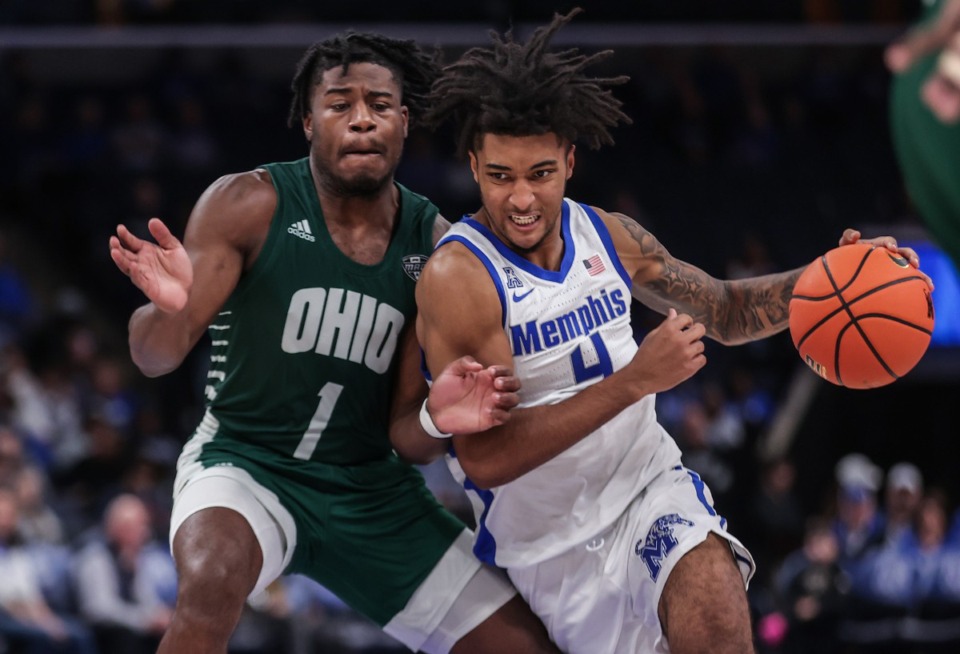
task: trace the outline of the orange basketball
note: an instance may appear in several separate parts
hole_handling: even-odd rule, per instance
[[[929,289],[923,277],[903,258],[885,248],[858,243],[833,249],[810,264],[798,278],[789,307],[789,326],[793,341],[802,359],[819,375],[832,383],[851,388],[872,388],[889,384],[909,372],[919,361],[929,345],[934,324],[934,311]]]

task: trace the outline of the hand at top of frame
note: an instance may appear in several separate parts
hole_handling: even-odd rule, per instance
[[[960,0],[947,0],[938,17],[929,24],[914,29],[902,39],[890,45],[885,52],[885,58],[888,68],[895,73],[901,73],[909,69],[917,60],[930,53],[940,51],[935,70],[923,84],[921,95],[925,103],[942,122],[949,124],[960,122]]]

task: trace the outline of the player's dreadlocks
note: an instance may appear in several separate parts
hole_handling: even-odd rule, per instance
[[[614,142],[608,130],[619,122],[632,122],[620,109],[622,103],[614,97],[609,87],[627,82],[628,77],[592,78],[582,74],[585,68],[610,56],[612,49],[585,56],[575,48],[555,53],[547,52],[548,44],[556,32],[583,10],[576,8],[566,15],[556,14],[549,25],[537,29],[526,44],[515,43],[511,30],[503,38],[491,31],[492,48],[471,48],[456,62],[446,67],[431,89],[429,103],[431,107],[424,120],[434,128],[451,117],[459,127],[458,152],[463,156],[479,147],[483,135],[489,133],[510,136],[532,136],[551,132],[571,142],[583,140],[593,149]]]
[[[291,84],[293,95],[287,123],[292,127],[298,124],[309,113],[313,88],[321,82],[324,72],[341,65],[345,74],[351,63],[374,63],[388,68],[393,74],[401,90],[402,102],[408,108],[411,127],[415,125],[424,113],[426,97],[432,84],[440,73],[439,53],[427,54],[413,40],[399,40],[376,34],[348,31],[313,44],[305,53],[297,65],[296,72]]]

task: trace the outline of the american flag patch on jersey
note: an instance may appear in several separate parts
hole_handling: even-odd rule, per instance
[[[584,259],[583,263],[588,272],[589,275],[594,276],[603,272],[604,272],[605,268],[604,264],[599,254],[595,254],[588,259]]]

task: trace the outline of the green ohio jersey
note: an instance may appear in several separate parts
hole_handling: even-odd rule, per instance
[[[198,476],[221,467],[239,468],[279,501],[293,519],[296,533],[283,536],[294,549],[284,572],[307,574],[382,626],[401,612],[464,529],[464,525],[440,506],[415,468],[400,461],[388,440],[389,413],[400,333],[416,319],[415,282],[431,250],[437,207],[399,185],[400,209],[391,241],[381,263],[363,266],[344,255],[333,242],[321,210],[307,159],[266,165],[277,193],[277,207],[261,251],[209,328],[212,346],[206,390],[206,414],[179,459],[175,498]]]
[[[208,412],[220,423],[216,438],[234,441],[235,451],[245,443],[269,449],[272,454],[336,465],[353,465],[384,458],[393,451],[388,439],[388,417],[394,381],[392,373],[401,331],[416,318],[415,281],[432,248],[433,227],[438,210],[431,202],[401,186],[399,218],[384,258],[373,266],[358,263],[345,256],[333,242],[322,214],[307,158],[296,161],[266,165],[277,191],[278,205],[258,260],[242,277],[209,331],[212,341],[211,360],[205,392]]]
[[[957,179],[960,168],[960,126],[943,124],[932,112],[921,98],[921,88],[936,66],[938,53],[934,53],[918,61],[911,68],[895,77],[892,84],[890,109],[893,140],[904,179],[910,196],[935,240],[952,258],[956,266],[960,267],[960,184]],[[928,3],[923,20],[930,20],[941,12],[943,2]]]

